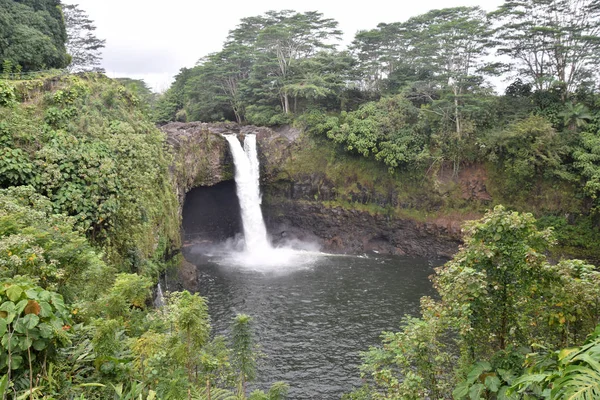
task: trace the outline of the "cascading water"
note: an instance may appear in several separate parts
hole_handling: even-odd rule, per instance
[[[162,284],[158,283],[156,289],[156,295],[154,301],[154,305],[156,309],[161,308],[165,305],[165,301],[161,285]]]
[[[243,149],[236,135],[224,135],[228,142],[233,156],[235,167],[235,175],[236,187],[240,205],[246,252],[251,253],[263,253],[272,249],[267,237],[267,233],[260,206],[261,202],[261,198],[259,184],[259,164],[256,147],[256,135],[246,135]]]
[[[236,135],[223,135],[227,140],[234,159],[236,189],[239,201],[244,235],[244,252],[231,252],[221,260],[224,264],[250,267],[254,269],[282,271],[291,268],[296,268],[312,264],[313,260],[320,255],[316,246],[309,243],[297,243],[296,250],[289,246],[274,248],[269,241],[261,209],[261,197],[259,183],[259,174],[260,166],[257,152],[256,135],[245,135],[243,148]]]

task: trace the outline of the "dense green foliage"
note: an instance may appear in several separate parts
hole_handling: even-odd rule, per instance
[[[533,345],[553,349],[580,344],[600,321],[598,305],[600,301],[600,274],[594,267],[577,260],[563,261],[557,264],[549,264],[542,252],[552,244],[552,231],[538,230],[531,215],[507,211],[500,206],[466,227],[465,244],[453,259],[437,270],[433,280],[439,299],[422,298],[422,318],[407,318],[403,328],[399,333],[384,333],[382,348],[373,348],[364,354],[363,376],[371,383],[348,397],[356,399],[483,398],[488,399],[544,398],[534,386],[542,381],[549,382],[555,380],[555,389],[564,384],[564,390],[569,391],[576,382],[565,383],[568,375],[574,379],[577,372],[570,369],[552,372],[536,381],[534,377],[514,379],[524,371],[525,357]],[[510,393],[510,385],[520,385],[529,382],[527,397]],[[584,362],[597,363],[597,354],[592,350]],[[552,367],[544,363],[536,367],[550,371]],[[580,351],[588,351],[589,345]]]
[[[3,102],[0,107],[2,152],[0,158],[0,361],[0,391],[4,398],[104,398],[193,399],[218,398],[283,399],[288,391],[284,383],[275,384],[268,393],[248,390],[246,384],[255,377],[256,351],[249,317],[241,316],[235,321],[231,347],[223,337],[212,337],[205,299],[187,292],[169,294],[164,307],[155,310],[150,306],[156,277],[179,258],[172,256],[180,244],[178,206],[174,185],[168,169],[172,159],[165,146],[165,136],[148,120],[148,105],[139,105],[139,99],[121,84],[95,74],[8,83],[2,80]],[[144,86],[128,81],[124,82],[144,94]]]
[[[378,212],[422,218],[429,213],[480,211],[490,203],[459,198],[453,177],[470,164],[485,165],[494,201],[546,215],[539,221],[499,206],[465,228],[465,245],[433,278],[437,298],[422,298],[422,318],[406,318],[402,331],[384,333],[383,346],[365,352],[362,373],[368,384],[347,397],[354,399],[481,399],[598,397],[598,332],[585,339],[600,321],[600,273],[582,260],[547,261],[556,236],[564,248],[586,250],[588,258],[597,257],[600,166],[600,103],[593,69],[600,51],[600,8],[595,0],[508,1],[488,16],[478,7],[458,7],[439,10],[358,33],[348,51],[337,50],[338,23],[317,12],[272,11],[244,19],[230,33],[221,51],[202,58],[196,67],[182,70],[171,88],[157,101],[142,81],[113,81],[94,73],[18,81],[21,72],[51,68],[95,68],[103,42],[93,36],[94,25],[76,6],[66,7],[73,60],[64,52],[67,36],[59,2],[51,0],[0,1],[0,60],[4,75],[14,80],[0,80],[0,391],[3,399],[40,398],[232,399],[277,400],[286,397],[287,385],[278,382],[267,392],[248,392],[247,384],[256,377],[258,356],[249,315],[235,317],[229,339],[212,336],[206,301],[195,293],[169,293],[162,307],[152,308],[152,287],[180,244],[178,207],[164,137],[151,121],[229,120],[264,125],[296,124],[309,132],[296,144],[298,151],[287,164],[289,174],[309,174],[317,183],[313,198]],[[487,78],[507,72],[518,76],[502,96],[494,94]],[[507,56],[508,65],[486,62],[493,52]]]
[[[54,212],[75,217],[75,226],[85,232],[92,242],[101,246],[112,264],[124,271],[157,272],[156,261],[164,257],[168,247],[179,242],[178,232],[177,203],[167,169],[170,158],[163,148],[165,138],[148,120],[139,106],[137,97],[117,83],[94,76],[88,78],[68,77],[54,82],[52,90],[36,96],[40,82],[25,82],[6,89],[27,102],[0,108],[0,136],[3,148],[0,158],[1,187],[29,185],[50,200]]]
[[[202,58],[195,68],[183,68],[170,89],[158,99],[152,116],[156,121],[231,120],[262,125],[293,124],[314,136],[308,140],[339,152],[344,150],[382,164],[398,178],[394,186],[411,186],[418,179],[431,195],[412,192],[390,201],[370,201],[397,214],[428,214],[479,213],[498,203],[556,221],[559,244],[554,251],[595,259],[598,248],[597,179],[597,160],[594,138],[598,136],[600,103],[597,93],[597,82],[591,68],[598,53],[598,15],[593,1],[563,0],[551,3],[535,0],[506,3],[488,16],[480,8],[460,7],[432,11],[401,22],[378,25],[375,29],[358,32],[346,52],[334,47],[338,33],[335,22],[317,13],[272,12],[244,19],[230,33],[221,51]],[[484,183],[492,201],[462,201],[457,188],[447,184],[446,171],[451,168],[454,177],[473,164],[485,171]],[[336,185],[337,203],[357,203],[356,196],[346,196],[347,192],[356,190],[353,178],[348,184]],[[495,94],[490,83],[499,76],[513,80],[502,95]],[[489,63],[492,54],[503,54],[507,64]],[[360,181],[380,193],[390,193],[387,187]],[[318,142],[317,136],[331,139],[331,143]],[[338,178],[325,174],[324,183]],[[531,65],[538,59],[543,65]]]
[[[4,72],[36,71],[54,68],[65,68],[70,62],[70,57],[66,51],[65,44],[67,35],[59,0],[28,0],[24,1],[2,0],[0,4],[0,65],[4,66]]]
[[[99,255],[75,226],[76,219],[53,213],[51,201],[40,195],[30,185],[8,189],[0,190],[0,278],[11,278],[18,275],[35,276],[42,287],[60,293],[67,301],[71,302],[83,299],[102,290],[102,275],[110,272]],[[89,280],[96,282],[95,288],[87,288]]]
[[[221,51],[202,58],[196,67],[182,69],[170,89],[159,98],[153,117],[160,123],[171,121],[214,121],[229,120],[260,125],[294,124],[316,136],[327,137],[350,153],[380,162],[400,179],[420,177],[431,192],[445,186],[442,172],[451,168],[455,177],[462,168],[475,164],[486,170],[488,188],[494,204],[502,204],[549,218],[562,219],[558,233],[561,250],[593,257],[597,233],[597,151],[594,140],[599,131],[600,99],[597,94],[597,80],[592,68],[600,53],[600,17],[594,0],[562,0],[554,2],[528,0],[506,2],[488,15],[478,7],[457,7],[430,11],[402,22],[379,24],[376,28],[358,32],[346,52],[335,47],[339,33],[336,22],[317,13],[273,12],[244,19],[231,31]],[[426,212],[483,212],[481,203],[450,202],[443,193]],[[501,96],[494,93],[491,82],[499,77],[512,81]],[[572,230],[584,235],[583,246],[568,237]],[[490,62],[492,54],[502,55],[502,63]]]

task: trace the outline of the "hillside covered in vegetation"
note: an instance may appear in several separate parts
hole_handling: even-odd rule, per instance
[[[224,390],[253,377],[254,351],[248,317],[239,316],[232,328],[241,337],[232,341],[243,361],[233,354],[224,338],[211,336],[205,299],[187,292],[172,293],[161,308],[152,308],[153,288],[166,267],[180,265],[180,218],[174,178],[169,170],[174,158],[166,145],[166,137],[154,126],[137,97],[118,82],[98,74],[50,75],[28,80],[0,80],[0,311],[0,395],[5,399],[27,398],[100,399],[144,396],[176,399],[228,394]],[[285,386],[275,385],[272,393],[285,393]],[[254,398],[267,396],[258,391]],[[195,375],[202,369],[201,380]]]

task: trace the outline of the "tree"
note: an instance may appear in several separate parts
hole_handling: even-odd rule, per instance
[[[409,19],[405,25],[406,31],[411,33],[411,55],[419,70],[432,70],[432,80],[438,83],[442,89],[447,88],[451,93],[451,100],[450,115],[444,102],[432,107],[431,111],[453,120],[456,133],[460,135],[463,129],[461,110],[465,102],[469,90],[482,84],[481,72],[485,67],[484,58],[488,53],[491,32],[483,11],[478,7],[458,7],[438,10],[433,10],[423,15]]]
[[[0,0],[0,65],[7,63],[15,67],[19,66],[23,72],[36,71],[53,68],[64,68],[69,64],[70,60],[65,48],[65,43],[67,39],[65,25],[59,8],[60,2],[56,0],[40,0],[35,2],[35,6],[30,2],[19,2],[11,0]]]
[[[579,128],[585,127],[588,121],[589,121],[593,118],[589,111],[585,105],[580,103],[567,103],[564,110],[557,116],[562,117],[565,125],[569,131],[574,132]]]
[[[564,167],[562,160],[567,152],[559,136],[548,121],[542,116],[533,115],[522,120],[512,123],[502,131],[488,135],[485,140],[485,147],[488,159],[498,163],[499,168],[506,172],[507,177],[505,185],[509,192],[517,193],[519,189],[529,188],[539,179],[543,177],[560,176],[562,172],[560,167]]]
[[[430,11],[425,14],[411,18],[404,23],[379,24],[376,30],[358,32],[351,47],[362,73],[361,87],[381,91],[387,88],[406,89],[406,95],[416,103],[433,104],[428,111],[436,114],[445,120],[452,121],[456,133],[461,134],[464,129],[462,111],[471,99],[470,93],[479,88],[483,82],[482,75],[487,66],[484,62],[490,43],[491,31],[484,12],[479,7],[457,7]]]
[[[197,74],[190,83],[187,93],[189,98],[199,104],[205,104],[202,108],[218,112],[225,107],[231,109],[238,123],[242,123],[244,119],[245,109],[242,99],[242,86],[250,74],[253,61],[253,54],[250,47],[236,42],[228,42],[220,52],[211,54],[200,60],[196,69]],[[201,115],[207,115],[204,111]]]
[[[399,66],[410,65],[412,59],[408,55],[410,46],[406,36],[405,25],[401,23],[394,23],[390,24],[380,23],[376,29],[360,31],[356,34],[350,48],[358,63],[358,67],[362,76],[360,83],[360,89],[382,91],[382,83],[385,79],[390,77]]]
[[[597,0],[508,0],[490,16],[502,24],[496,31],[496,38],[499,43],[498,53],[510,56],[516,73],[529,78],[537,90],[545,90],[556,84],[560,87],[563,101],[589,76],[590,69],[593,69],[600,53],[600,9]]]
[[[131,92],[134,96],[140,100],[140,104],[152,117],[155,110],[158,98],[158,94],[153,92],[151,88],[147,84],[144,80],[139,79],[125,78],[117,78],[115,79]]]
[[[96,29],[94,23],[82,9],[77,5],[64,4],[63,7],[64,18],[68,37],[67,44],[67,51],[72,57],[71,62],[68,67],[71,72],[80,72],[84,71],[105,72],[100,66],[102,58],[101,51],[105,46],[106,40],[97,38],[94,33]]]
[[[238,314],[234,319],[232,326],[232,355],[234,367],[238,370],[239,375],[238,382],[238,396],[242,399],[246,399],[246,386],[247,382],[253,380],[256,375],[256,361],[257,355],[251,326],[252,318],[245,314]]]
[[[289,85],[294,83],[295,74],[293,68],[298,61],[315,55],[318,51],[336,48],[331,42],[339,38],[342,32],[337,29],[337,21],[323,17],[322,13],[314,12],[297,13],[290,10],[270,11],[265,14],[263,27],[256,36],[255,49],[258,53],[256,66],[253,72],[259,75],[263,89],[265,84],[270,85],[270,91],[278,96],[283,111],[286,115],[291,112],[290,101],[289,101],[291,89]],[[271,76],[270,80],[265,78]]]
[[[439,300],[426,297],[421,299],[422,319],[407,318],[402,330],[397,333],[384,332],[383,347],[375,347],[363,354],[364,363],[361,368],[364,378],[369,378],[373,385],[367,386],[350,399],[381,399],[464,398],[482,398],[488,390],[489,399],[504,398],[510,383],[522,372],[524,355],[521,351],[539,342],[550,348],[581,343],[582,333],[591,331],[600,318],[598,285],[600,281],[600,273],[592,266],[578,260],[563,261],[555,265],[548,264],[543,253],[553,242],[551,230],[539,230],[532,215],[509,211],[498,205],[478,221],[470,221],[465,228],[464,245],[450,262],[437,269],[433,281]]]
[[[426,156],[425,144],[426,139],[419,131],[418,116],[420,111],[401,95],[393,97],[385,98],[377,102],[370,102],[363,105],[356,111],[342,114],[338,122],[327,132],[327,136],[336,142],[344,145],[347,150],[358,153],[366,157],[372,156],[376,159],[386,164],[391,171],[400,166],[415,165]]]

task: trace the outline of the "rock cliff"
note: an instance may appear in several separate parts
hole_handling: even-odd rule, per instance
[[[233,161],[223,134],[234,134],[241,136],[252,133],[257,135],[261,165],[261,183],[264,191],[263,210],[270,233],[275,241],[293,237],[316,240],[325,251],[359,253],[374,251],[382,253],[431,257],[453,255],[460,243],[460,225],[468,216],[417,218],[399,216],[396,210],[411,207],[436,208],[436,201],[427,198],[427,193],[409,199],[401,196],[397,186],[387,172],[356,177],[356,171],[344,170],[344,163],[322,157],[309,158],[314,151],[308,148],[301,132],[292,128],[271,129],[233,124],[171,123],[162,127],[174,152],[174,163],[172,170],[176,177],[179,197],[182,207],[187,191],[197,187],[209,187],[221,182],[233,179],[234,170]],[[480,168],[474,166],[465,169],[457,176],[438,171],[440,185],[452,187],[455,195],[465,201],[478,200],[486,201],[490,198],[485,188],[485,175]],[[448,196],[448,193],[436,193],[434,197]],[[333,177],[332,168],[341,169]]]

